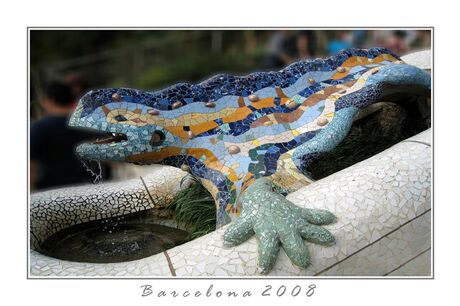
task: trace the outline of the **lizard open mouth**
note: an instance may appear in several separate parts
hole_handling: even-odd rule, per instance
[[[108,138],[100,139],[95,140],[97,141],[92,142],[92,144],[103,144],[118,143],[123,141],[127,141],[127,137],[125,134],[119,133],[108,133],[109,137]]]

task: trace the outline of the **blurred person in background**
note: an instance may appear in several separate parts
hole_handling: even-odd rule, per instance
[[[407,35],[406,31],[400,30],[394,30],[391,35],[387,37],[383,44],[384,47],[392,51],[396,54],[399,55],[403,55],[407,53],[409,49],[407,41]]]
[[[43,189],[58,186],[79,183],[87,183],[92,181],[92,177],[90,173],[86,171],[82,164],[75,154],[75,146],[79,143],[96,137],[94,133],[68,128],[68,118],[73,111],[76,105],[76,101],[70,87],[64,83],[58,82],[52,82],[45,87],[44,96],[41,102],[45,114],[43,118],[31,123],[30,132],[30,181],[31,189]]]
[[[267,54],[263,60],[262,65],[264,69],[278,69],[283,67],[289,64],[295,60],[297,56],[296,43],[296,35],[295,31],[285,30],[275,31],[270,38],[268,42],[267,50]]]
[[[305,59],[312,58],[316,50],[316,42],[314,32],[306,30],[302,31],[284,30],[280,31],[275,31],[268,41],[267,54],[263,60],[262,65],[264,69],[280,69],[300,59]]]
[[[426,30],[417,30],[414,36],[415,36],[413,40],[410,45],[411,48],[420,49],[427,49],[431,47],[431,32]]]
[[[352,47],[352,42],[351,44],[352,37],[351,37],[349,32],[347,31],[336,31],[334,37],[327,45],[327,51],[329,55],[333,55],[344,49],[347,49]]]
[[[304,30],[298,32],[297,38],[296,42],[297,46],[298,59],[310,59],[314,57],[316,52],[316,39],[314,31]]]
[[[355,48],[364,48],[365,45],[368,38],[368,31],[364,30],[354,30],[351,32],[351,36],[352,46]]]
[[[64,77],[64,83],[70,87],[75,103],[88,91],[89,87],[89,83],[86,77],[82,74],[75,72],[71,72]]]

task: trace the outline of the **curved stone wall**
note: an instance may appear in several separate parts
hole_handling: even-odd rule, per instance
[[[134,179],[113,183],[103,183],[95,185],[88,185],[50,190],[31,194],[30,203],[30,228],[31,248],[36,249],[40,243],[53,234],[65,228],[78,224],[90,221],[119,216],[154,208],[161,208],[170,203],[175,195],[180,189],[180,181],[187,174],[179,169],[167,166],[161,166],[150,174]]]

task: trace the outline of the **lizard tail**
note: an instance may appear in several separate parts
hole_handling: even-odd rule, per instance
[[[336,111],[346,108],[353,107],[360,109],[380,101],[393,101],[397,102],[401,97],[409,95],[420,96],[425,96],[429,97],[431,94],[431,74],[417,67],[402,63],[396,63],[394,64],[378,67],[370,71],[368,75],[362,77],[363,84],[362,89],[348,95],[344,96],[336,102]]]

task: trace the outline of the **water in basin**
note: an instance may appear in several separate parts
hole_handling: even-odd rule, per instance
[[[65,260],[81,262],[104,263],[122,262],[144,258],[164,251],[186,241],[188,234],[186,231],[170,226],[157,224],[159,220],[152,216],[151,212],[147,211],[124,216],[88,222],[76,225],[60,231],[54,234],[44,241],[40,246],[40,252],[52,257]]]

